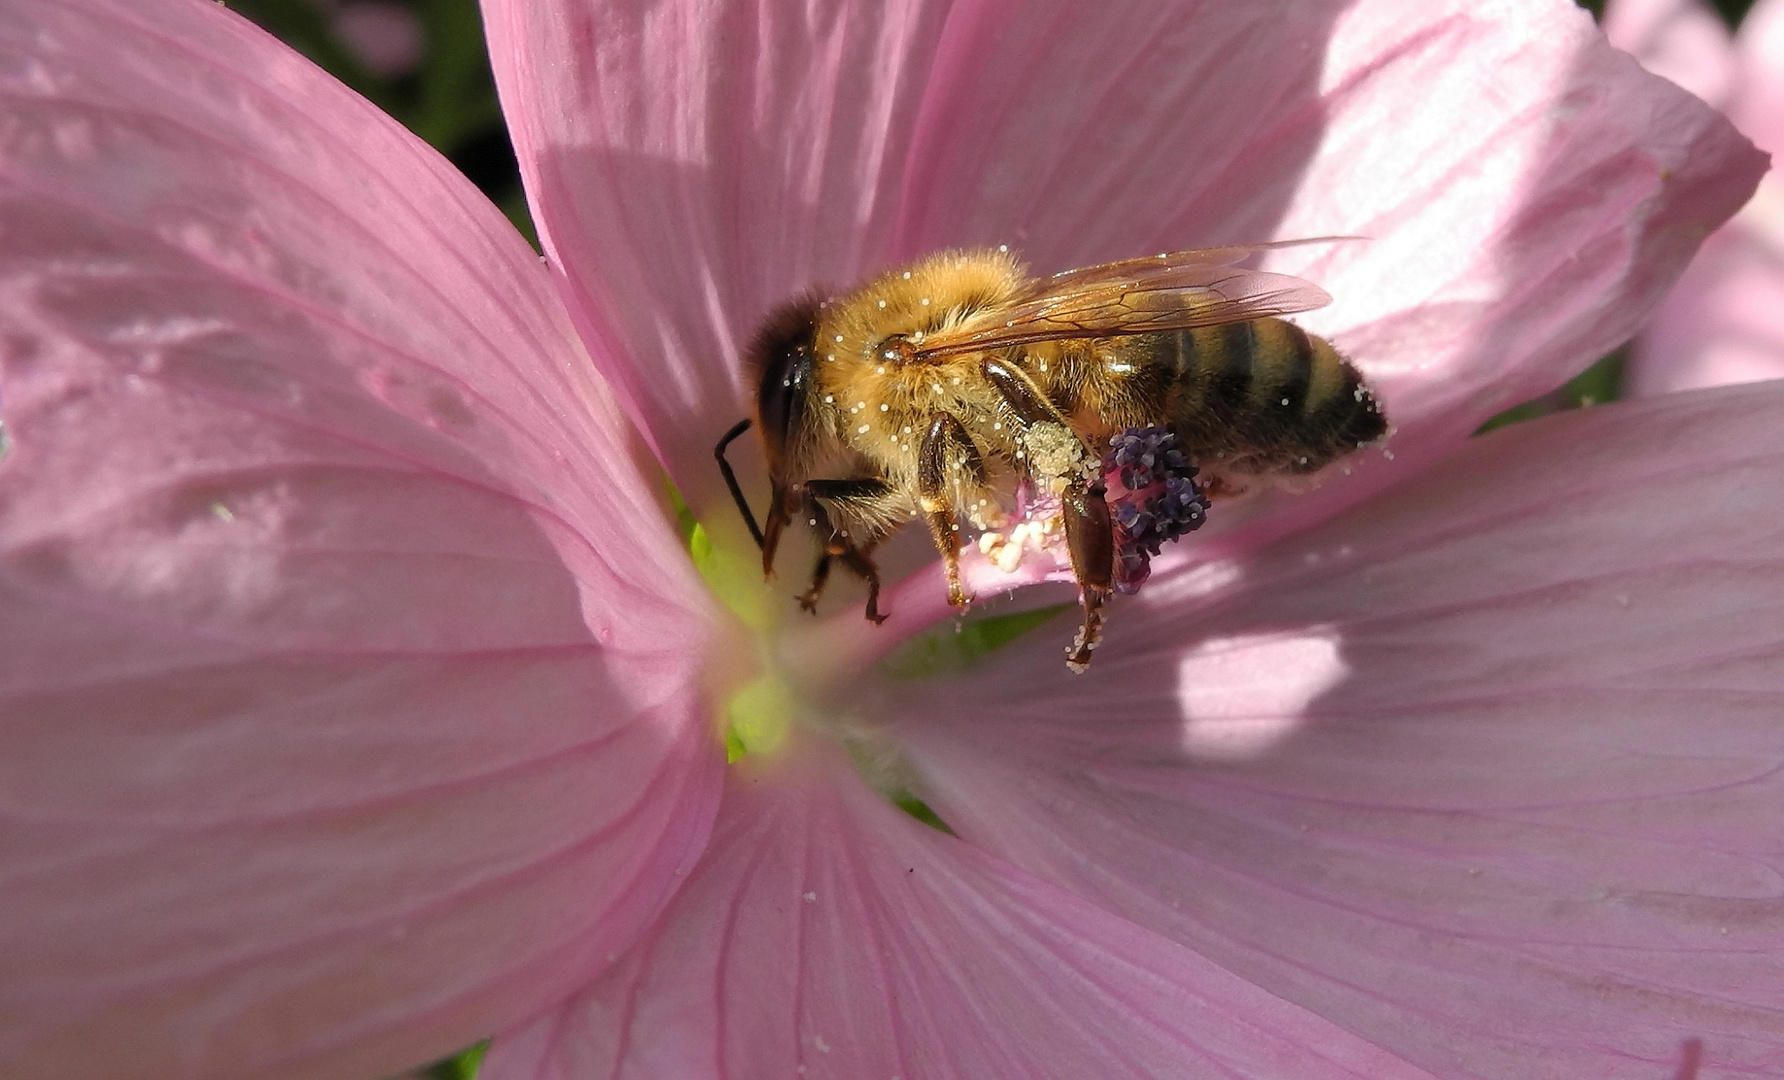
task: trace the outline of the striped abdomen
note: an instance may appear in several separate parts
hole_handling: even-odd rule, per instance
[[[1148,353],[1147,362],[1174,374],[1162,411],[1193,460],[1217,471],[1241,474],[1312,472],[1382,436],[1387,421],[1356,370],[1330,344],[1285,321],[1271,318],[1146,336],[1133,342]]]

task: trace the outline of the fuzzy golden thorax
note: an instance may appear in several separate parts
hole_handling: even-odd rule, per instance
[[[990,459],[983,463],[992,472],[1007,471],[1019,453],[1014,426],[996,392],[979,373],[982,353],[955,354],[927,362],[912,362],[909,353],[928,335],[955,327],[979,311],[1008,303],[1027,283],[1019,264],[1005,252],[983,250],[945,252],[877,277],[858,290],[821,306],[816,335],[811,406],[833,437],[857,453],[899,490],[915,490],[920,443],[939,412],[959,420]],[[977,522],[994,508],[995,496],[962,476],[955,482],[954,503]]]

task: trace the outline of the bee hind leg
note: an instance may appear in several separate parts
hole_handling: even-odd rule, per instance
[[[1084,622],[1067,654],[1066,663],[1073,672],[1083,673],[1101,639],[1103,606],[1113,593],[1114,561],[1113,521],[1101,480],[1088,486],[1074,485],[1065,492],[1062,501],[1062,514],[1074,575],[1079,583]]]

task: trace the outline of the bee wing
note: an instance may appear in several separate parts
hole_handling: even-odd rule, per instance
[[[1230,266],[1258,252],[1313,245],[1338,243],[1368,239],[1364,237],[1334,235],[1200,249],[1192,249],[1122,260],[1065,271],[1034,282],[1036,291],[1059,291],[1081,281],[1111,281],[1125,275],[1136,275],[1188,266]]]
[[[1313,309],[1330,303],[1330,296],[1316,285],[1291,276],[1236,267],[1231,264],[1259,250],[1320,241],[1288,241],[1278,243],[1176,252],[1077,269],[1035,281],[1030,290],[953,328],[928,334],[915,354],[916,360],[1048,340],[1129,335],[1225,324]]]

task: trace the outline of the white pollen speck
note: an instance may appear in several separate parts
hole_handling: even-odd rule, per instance
[[[912,277],[911,272],[907,270],[908,271],[904,271],[902,275],[903,279],[908,280]]]
[[[962,381],[961,377],[957,376],[952,378],[952,385],[960,385]]]
[[[835,357],[833,353],[828,353],[830,354],[826,354],[826,362],[835,362]]]
[[[808,518],[808,526],[816,527],[817,523],[817,519],[813,518]]]
[[[844,341],[844,335],[838,334],[834,336],[834,342],[840,343]]]
[[[885,365],[876,365],[876,374],[885,374]]]
[[[867,433],[870,429],[868,424],[862,424],[857,428],[857,432],[863,434]]]
[[[866,404],[865,400],[859,400],[856,405],[856,409],[864,408]]]
[[[908,434],[912,431],[911,427],[907,425],[902,428],[902,433]]]
[[[1008,253],[1009,249],[1007,245],[1003,244],[999,244],[997,250],[1001,253]]]
[[[815,902],[817,898],[817,893],[809,891],[803,894],[803,897],[806,902]]]
[[[1285,398],[1280,399],[1280,404],[1283,406],[1288,406],[1290,403],[1290,399],[1285,397]]]
[[[994,422],[992,426],[993,431],[1002,430],[1002,426],[1001,422]]]
[[[883,309],[887,307],[887,302],[882,299],[877,302],[879,308]]]
[[[930,298],[926,297],[920,298],[920,304],[923,306],[928,306],[931,302]]]
[[[885,412],[889,411],[889,403],[882,403],[879,408],[881,412]]]
[[[825,403],[834,403],[834,395],[826,395],[824,399]]]
[[[1044,371],[1048,371],[1048,367],[1047,362],[1043,361],[1039,363],[1039,370]]]

